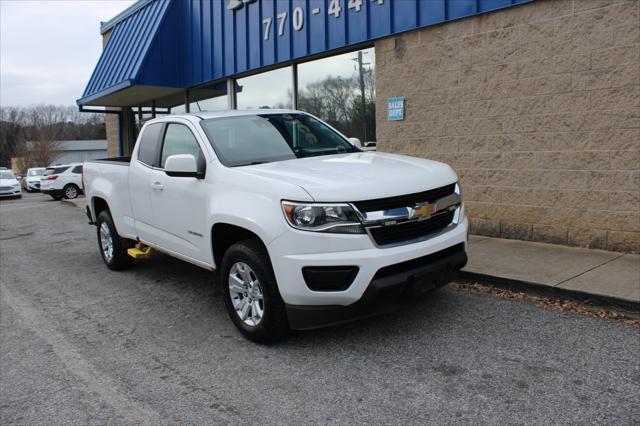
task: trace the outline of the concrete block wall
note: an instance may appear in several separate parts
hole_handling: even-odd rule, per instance
[[[119,119],[117,114],[106,114],[105,120],[106,124],[107,148],[107,153],[109,157],[114,157],[119,156]]]
[[[636,253],[640,251],[640,1],[576,0],[537,0],[532,3],[403,34],[376,42],[377,137],[379,150],[419,156],[449,163],[458,171],[471,223],[471,232],[476,234]],[[405,121],[387,122],[386,98],[405,96]]]

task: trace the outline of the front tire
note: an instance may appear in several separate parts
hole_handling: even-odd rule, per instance
[[[252,341],[259,343],[273,342],[281,339],[287,334],[289,328],[284,303],[280,295],[269,257],[266,250],[259,240],[250,239],[233,244],[225,253],[220,271],[220,279],[224,300],[230,317],[234,324],[245,337]]]
[[[79,188],[74,184],[67,184],[63,189],[64,198],[67,199],[74,199],[78,197],[79,193]]]
[[[124,239],[119,236],[110,214],[107,210],[102,210],[98,216],[96,221],[98,244],[99,250],[102,258],[107,267],[112,270],[122,270],[131,265],[134,260],[127,253],[127,248],[132,245],[130,240]]]

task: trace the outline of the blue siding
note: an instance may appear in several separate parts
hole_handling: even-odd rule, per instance
[[[119,22],[109,24],[113,31],[79,104],[131,85],[150,85],[170,87],[188,87],[308,56],[363,43],[394,34],[519,4],[526,3],[532,0],[381,0],[361,0],[359,11],[348,7],[350,0],[256,0],[235,11],[227,9],[228,0],[153,0],[143,4]],[[296,7],[302,11],[302,27],[295,31],[293,19]],[[339,6],[339,13],[328,14],[331,4]],[[269,31],[266,35],[265,19],[270,19]]]

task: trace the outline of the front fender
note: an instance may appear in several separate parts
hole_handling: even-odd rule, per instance
[[[208,229],[212,230],[215,224],[223,223],[243,228],[257,235],[266,247],[274,240],[290,228],[284,216],[281,205],[281,199],[294,199],[302,201],[313,201],[308,193],[298,186],[293,184],[283,184],[275,183],[267,179],[248,179],[243,176],[233,180],[219,180],[214,186],[209,205]]]

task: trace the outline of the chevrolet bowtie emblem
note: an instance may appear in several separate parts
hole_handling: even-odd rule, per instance
[[[416,203],[412,208],[409,215],[410,219],[418,218],[418,220],[422,220],[427,219],[432,215],[436,208],[435,204],[430,203],[426,202],[424,203]]]
[[[229,0],[227,7],[228,10],[237,10],[241,8],[246,4],[252,3],[256,1],[257,0]]]

